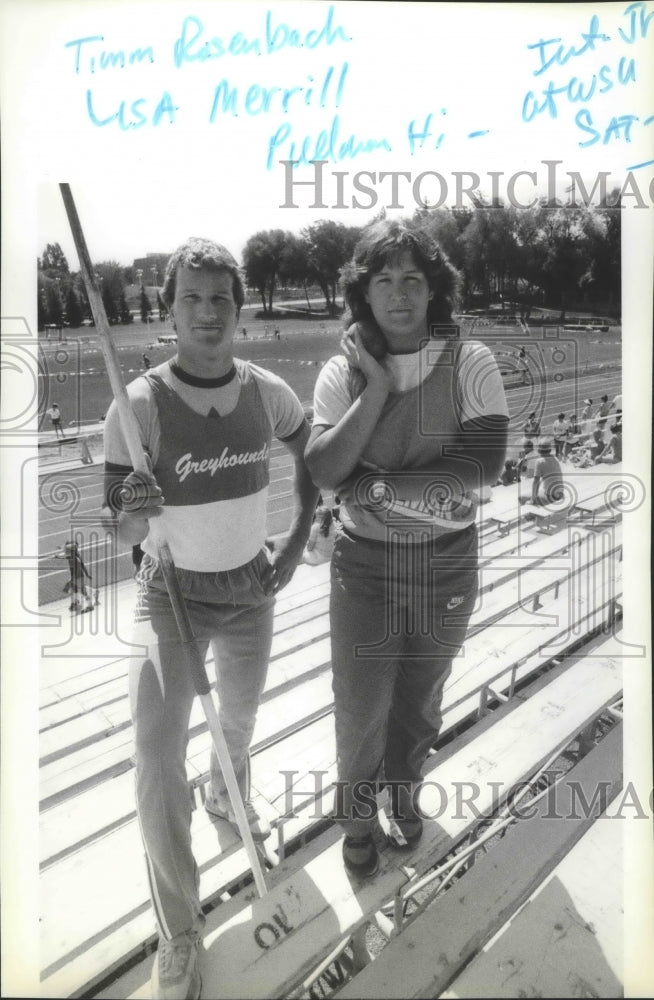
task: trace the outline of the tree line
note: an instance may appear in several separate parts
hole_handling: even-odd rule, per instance
[[[542,200],[525,210],[497,201],[487,203],[480,201],[472,208],[419,208],[410,216],[409,225],[429,231],[463,276],[461,309],[487,308],[494,303],[511,303],[525,321],[536,306],[558,311],[562,321],[567,311],[584,309],[619,318],[621,306],[621,218],[616,191],[598,206],[566,206]],[[304,228],[298,233],[281,229],[262,230],[251,235],[244,246],[242,264],[248,287],[261,302],[263,316],[272,316],[276,293],[303,295],[310,313],[316,290],[324,300],[324,310],[333,317],[342,309],[337,300],[340,270],[351,257],[362,228],[324,219]],[[39,330],[46,324],[78,326],[92,315],[80,273],[72,273],[58,243],[48,244],[38,262],[38,310]],[[109,323],[131,323],[134,318],[127,302],[126,287],[134,283],[134,269],[109,260],[95,266]],[[143,322],[148,322],[153,306],[143,286],[139,295],[139,312]],[[157,290],[155,308],[164,319],[167,310]]]
[[[487,308],[494,302],[516,303],[525,321],[535,305],[559,311],[562,319],[569,310],[588,309],[619,317],[621,298],[621,234],[620,209],[615,191],[602,206],[592,207],[569,207],[548,203],[544,198],[529,209],[519,209],[498,201],[488,204],[481,202],[471,209],[431,208],[416,209],[408,223],[431,234],[463,276],[461,309]],[[278,229],[257,232],[245,243],[243,265],[248,285],[259,293],[264,314],[272,314],[275,291],[295,286],[304,290],[309,308],[309,288],[319,286],[329,315],[339,312],[336,297],[340,269],[351,257],[362,228],[325,219],[303,229],[299,234]]]
[[[38,327],[41,331],[46,325],[79,327],[86,321],[92,321],[92,314],[81,272],[71,272],[66,257],[58,243],[48,243],[41,257],[37,258],[37,299]],[[127,289],[134,284],[134,267],[125,267],[114,260],[95,263],[95,270],[107,319],[110,324],[129,324],[135,320],[127,298]],[[138,311],[142,322],[149,322],[153,309],[152,301],[142,284],[138,297]],[[166,318],[167,309],[157,289],[155,307],[160,319]]]

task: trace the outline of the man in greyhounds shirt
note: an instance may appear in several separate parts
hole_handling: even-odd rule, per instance
[[[234,356],[232,347],[245,292],[236,262],[224,247],[206,239],[190,239],[176,250],[168,264],[162,294],[178,336],[178,356],[142,374],[128,386],[128,393],[152,467],[153,476],[133,473],[114,403],[105,420],[106,496],[105,523],[117,521],[119,537],[131,546],[140,542],[145,553],[139,574],[134,641],[147,645],[147,654],[130,662],[130,701],[135,734],[137,804],[160,943],[152,980],[153,997],[164,999],[199,997],[201,986],[198,958],[203,921],[198,892],[198,872],[191,849],[189,793],[185,765],[189,718],[194,694],[149,527],[149,518],[159,517],[174,560],[194,632],[203,656],[211,642],[215,658],[220,718],[254,838],[265,839],[270,829],[249,800],[249,747],[268,665],[272,634],[274,595],[290,581],[306,544],[318,493],[307,472],[303,456],[309,430],[299,398],[279,377]],[[273,435],[285,445],[294,459],[294,517],[288,536],[271,550],[265,544],[270,447]],[[214,751],[206,810],[233,823],[234,815]]]

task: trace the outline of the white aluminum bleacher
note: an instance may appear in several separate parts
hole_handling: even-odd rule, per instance
[[[41,881],[43,946],[43,996],[121,995],[123,980],[110,987],[105,984],[133,962],[133,976],[144,976],[156,944],[132,796],[132,739],[126,699],[126,659],[116,654],[87,661],[99,638],[90,634],[97,611],[85,617],[84,629],[75,635],[61,601],[62,624],[48,635],[50,648],[61,642],[59,656],[49,652],[43,663],[41,701],[42,743]],[[609,549],[596,550],[594,535],[577,526],[548,538],[525,526],[518,537],[489,539],[482,547],[482,599],[475,614],[467,643],[447,686],[442,739],[448,741],[462,724],[481,726],[517,705],[518,687],[602,627],[612,629],[619,611],[621,545],[618,528]],[[333,868],[340,850],[338,830],[327,827],[335,762],[329,668],[328,567],[302,567],[278,601],[272,663],[254,738],[253,785],[267,803],[277,833],[274,882],[288,871],[324,863],[314,844],[301,845],[317,831],[329,844],[327,859]],[[222,914],[248,891],[246,855],[235,835],[220,843],[203,809],[196,808],[193,817],[194,849],[202,872],[202,899]],[[191,720],[188,775],[199,808],[207,776],[209,742],[204,721],[196,710]],[[133,596],[133,583],[119,584],[119,603],[125,612]],[[390,859],[391,882],[382,878],[379,887],[395,891],[397,863]],[[605,707],[590,701],[579,728]],[[226,892],[237,893],[230,904],[219,903]],[[423,868],[433,857],[428,849],[418,865]],[[69,901],[63,916],[56,901]],[[294,772],[292,789],[284,773]],[[88,885],[98,886],[89,900]],[[377,889],[370,896],[378,909]]]
[[[423,905],[368,966],[336,994],[339,998],[479,997],[576,996],[575,986],[585,985],[585,995],[614,998],[622,995],[622,823],[611,816],[611,807],[622,786],[622,725],[618,725],[539,800],[531,803],[528,815],[508,826],[501,841],[487,854],[480,850],[460,878],[452,886]],[[433,960],[436,947],[439,961]]]

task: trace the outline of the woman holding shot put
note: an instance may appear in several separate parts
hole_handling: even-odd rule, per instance
[[[462,644],[477,595],[477,492],[496,481],[504,463],[508,418],[501,376],[490,350],[481,343],[460,339],[451,317],[459,276],[435,242],[424,231],[397,220],[382,220],[366,228],[341,279],[351,325],[342,340],[343,354],[332,358],[322,369],[315,388],[313,428],[305,454],[316,485],[336,491],[341,499],[341,523],[333,554],[330,609],[339,789],[337,816],[345,831],[343,854],[347,871],[360,877],[373,875],[379,865],[374,835],[377,825],[376,790],[385,783],[390,791],[392,845],[413,848],[423,832],[417,796],[423,763],[439,732],[443,687]]]

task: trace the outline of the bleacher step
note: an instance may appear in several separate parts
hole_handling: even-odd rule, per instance
[[[334,996],[362,1000],[382,997],[386,1000],[419,997],[440,997],[471,958],[479,952],[528,899],[582,837],[622,787],[622,725],[615,726],[592,752],[580,761],[540,802],[532,807],[529,817],[518,821],[488,853],[482,856],[458,882],[437,898],[384,947],[379,956]],[[532,968],[529,976],[519,962],[486,960],[482,963],[489,976],[463,974],[453,995],[459,997],[498,996],[561,996],[565,993],[543,992],[540,977],[542,953],[537,944],[542,935],[537,935],[524,959]],[[587,870],[587,877],[601,899],[604,889],[603,867]],[[533,990],[521,993],[514,978],[517,974],[531,982]],[[596,798],[598,787],[604,789],[602,802]],[[546,934],[552,935],[552,924],[547,925]],[[582,807],[582,801],[592,805],[587,810]]]
[[[338,841],[273,887],[265,898],[247,903],[236,898],[214,913],[220,924],[206,936],[206,981],[209,994],[216,997],[279,997],[287,995],[300,978],[309,973],[343,935],[354,930],[406,882],[408,865],[419,873],[429,867],[464,836],[475,816],[455,811],[449,816],[426,821],[421,845],[408,855],[384,851],[379,872],[371,884],[351,882],[342,864]],[[615,660],[591,657],[575,664],[505,716],[478,739],[473,741],[430,774],[420,799],[424,812],[429,815],[434,784],[447,791],[447,800],[453,804],[461,780],[475,780],[481,793],[474,805],[480,812],[489,807],[493,799],[491,783],[501,780],[507,790],[548,759],[552,752],[613,700],[621,689],[620,673]],[[577,693],[580,689],[589,692],[582,705]],[[521,746],[520,756],[515,753],[516,744]],[[298,854],[295,864],[305,860]]]

